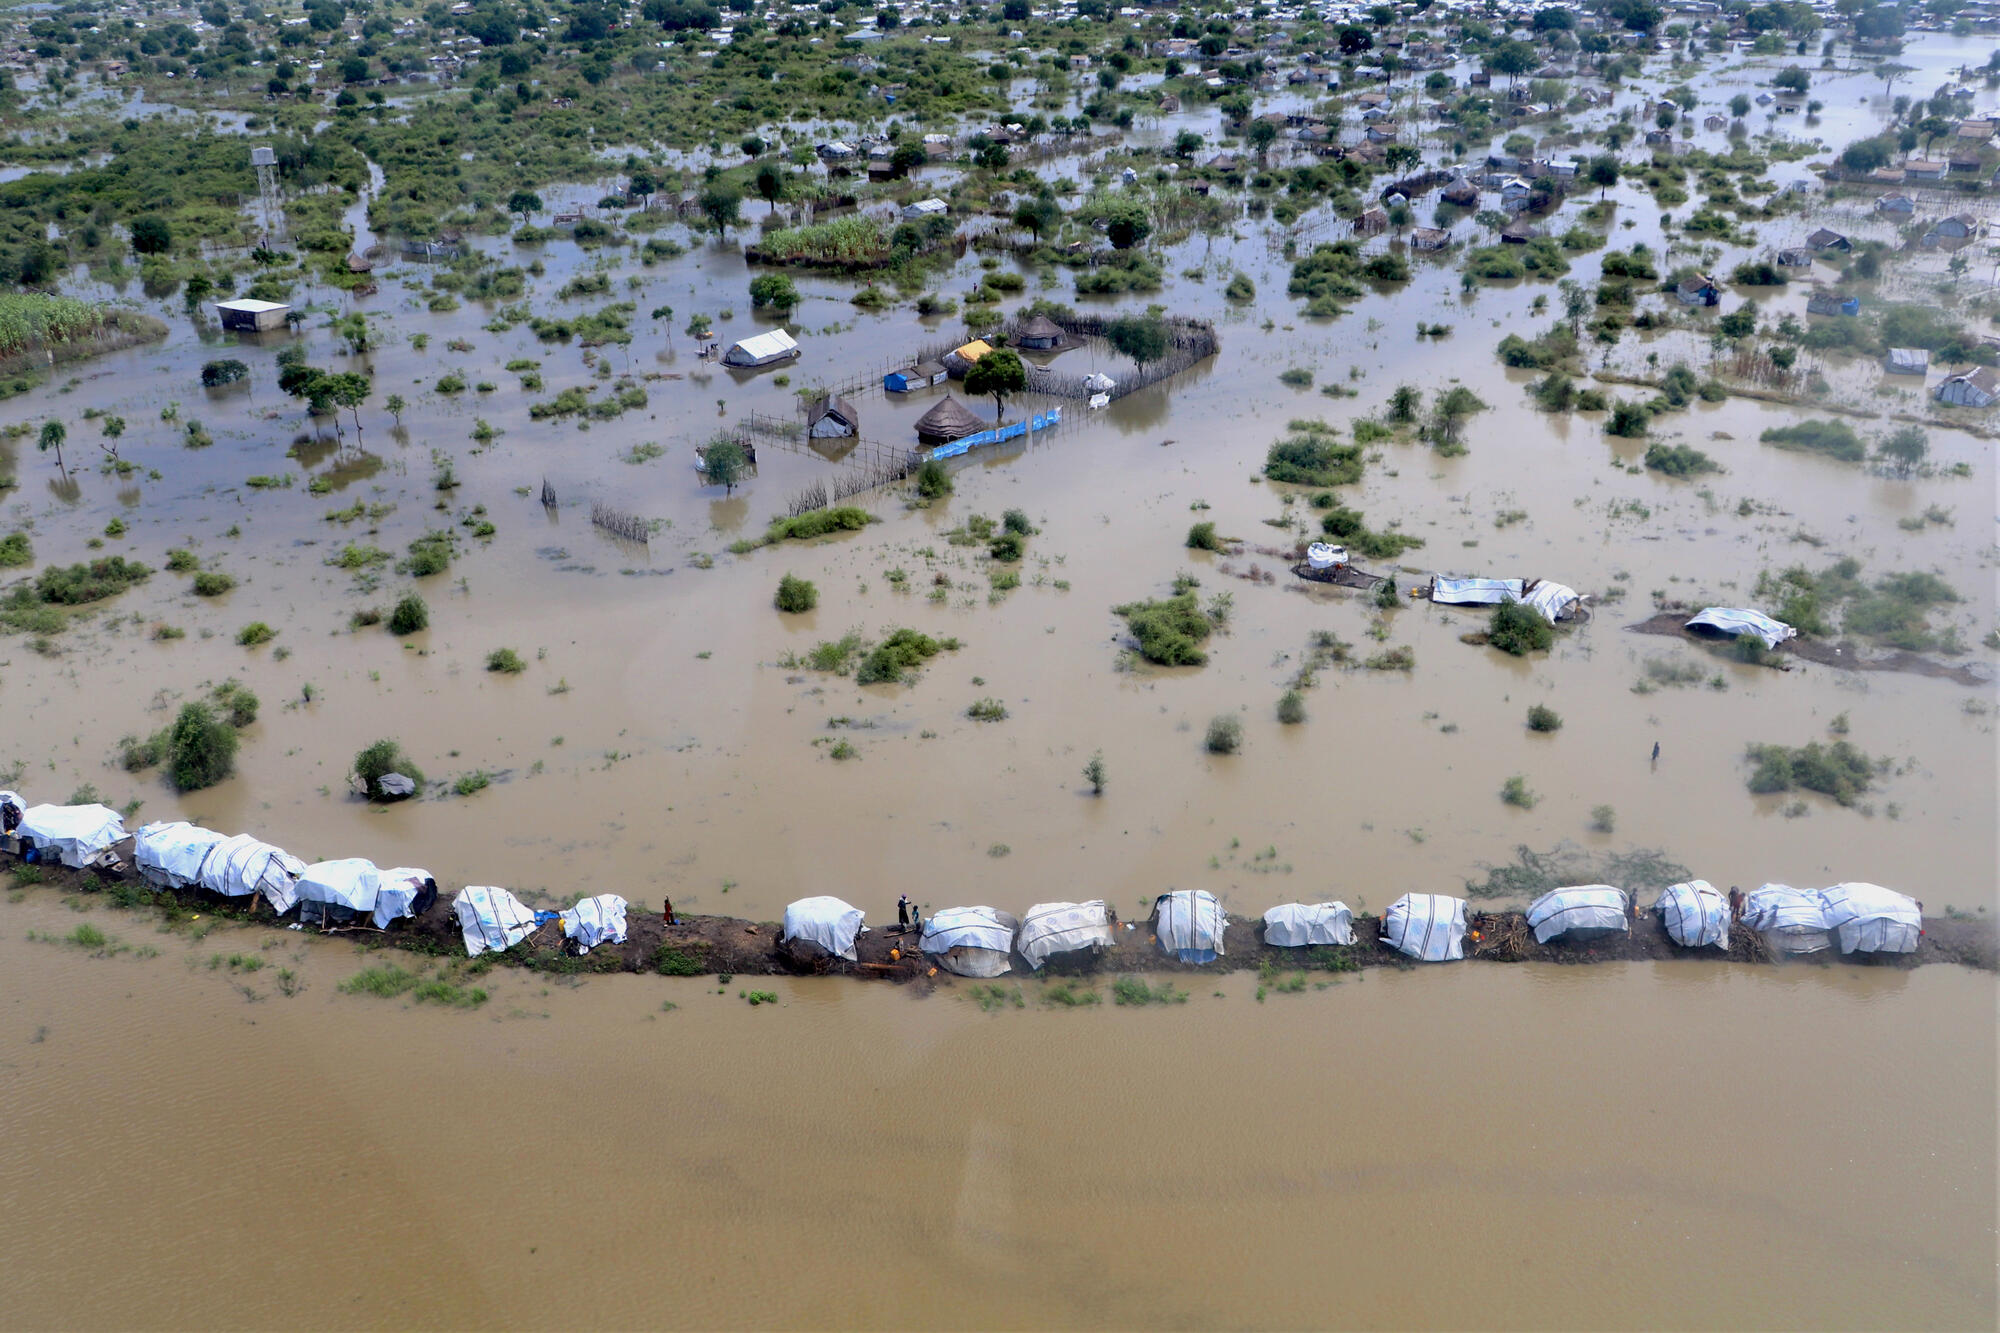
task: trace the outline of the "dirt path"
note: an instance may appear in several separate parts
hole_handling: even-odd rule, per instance
[[[1952,665],[1903,649],[1872,655],[1850,639],[1834,642],[1800,637],[1784,642],[1776,651],[1781,654],[1817,664],[1849,670],[1897,672],[1947,679],[1970,687],[1992,684],[1993,674],[1978,664]],[[1664,611],[1649,619],[1626,627],[1630,632],[1678,638],[1710,648],[1729,641],[1687,630],[1685,622],[1692,613],[1686,610]]]

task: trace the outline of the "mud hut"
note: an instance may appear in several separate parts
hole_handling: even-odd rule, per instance
[[[1112,919],[1105,903],[1101,899],[1081,903],[1061,902],[1034,904],[1022,919],[1015,947],[1032,968],[1039,970],[1052,958],[1060,955],[1097,954],[1111,947],[1113,942]]]
[[[949,443],[984,429],[985,423],[952,395],[947,394],[917,420],[915,427],[920,443],[930,445]]]
[[[793,962],[804,965],[821,965],[835,957],[856,961],[855,942],[864,925],[865,913],[837,897],[822,895],[794,901],[785,911],[779,943]]]
[[[1059,349],[1063,341],[1063,330],[1046,316],[1036,315],[1023,322],[1017,331],[1015,341],[1020,349],[1045,351]]]
[[[1627,897],[1623,891],[1609,885],[1589,885],[1555,889],[1535,899],[1527,909],[1526,920],[1540,944],[1565,936],[1581,942],[1628,930],[1626,917]]]
[[[1264,914],[1263,943],[1275,947],[1303,947],[1353,944],[1355,939],[1350,909],[1341,901],[1313,904],[1291,903],[1274,906]]]
[[[1002,975],[1010,970],[1014,935],[1021,924],[1013,915],[988,906],[946,908],[925,919],[919,942],[920,951],[936,965],[957,975],[986,978]]]
[[[849,400],[844,397],[821,395],[809,405],[806,416],[808,436],[815,438],[841,438],[859,434],[858,413]]]
[[[1201,890],[1179,890],[1160,895],[1155,901],[1153,922],[1156,937],[1163,951],[1175,955],[1182,963],[1203,964],[1212,962],[1225,951],[1226,915],[1214,894]]]
[[[1729,948],[1731,913],[1727,898],[1704,879],[1673,884],[1663,891],[1654,909],[1660,916],[1665,930],[1674,943],[1687,948],[1710,947]]]

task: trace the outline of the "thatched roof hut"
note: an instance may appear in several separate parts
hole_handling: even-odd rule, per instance
[[[920,442],[927,444],[947,443],[977,432],[987,425],[955,397],[948,394],[941,399],[916,422],[916,429]]]
[[[1035,315],[1024,321],[1017,330],[1016,341],[1021,348],[1033,350],[1050,350],[1060,347],[1063,339],[1063,330],[1044,315]]]

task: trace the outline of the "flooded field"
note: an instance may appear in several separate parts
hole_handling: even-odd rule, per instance
[[[1258,1005],[1241,975],[1165,1009],[1050,1010],[1027,982],[1027,1009],[983,1013],[967,1000],[839,981],[776,981],[778,1003],[752,1008],[729,986],[648,977],[567,982],[494,972],[491,1002],[471,1015],[338,993],[360,961],[352,944],[227,928],[196,942],[41,897],[0,908],[0,965],[12,980],[0,1005],[0,1242],[32,1281],[9,1284],[12,1327],[381,1326],[965,1327],[972,1326],[1986,1327],[1995,1309],[1994,978],[1974,972],[1658,965],[1381,972]],[[23,934],[63,935],[84,921],[159,955],[97,957]]]

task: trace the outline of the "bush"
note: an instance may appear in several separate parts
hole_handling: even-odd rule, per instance
[[[1187,535],[1186,544],[1187,548],[1218,552],[1224,549],[1223,540],[1218,536],[1214,522],[1201,522],[1191,526]]]
[[[24,532],[13,532],[0,541],[0,568],[10,568],[23,567],[33,563],[32,547],[28,535]]]
[[[449,531],[433,531],[424,534],[410,543],[408,549],[409,555],[402,568],[413,577],[425,577],[445,572],[449,567],[455,551],[455,539]]]
[[[927,499],[938,499],[953,492],[954,485],[949,471],[941,461],[936,459],[927,459],[919,466],[914,475],[915,486],[920,497]]]
[[[196,595],[206,597],[216,596],[229,592],[236,584],[232,576],[220,571],[202,571],[195,574],[192,585],[192,590]]]
[[[363,783],[367,797],[372,800],[390,801],[402,798],[383,792],[379,784],[382,777],[392,773],[399,773],[410,778],[420,792],[424,784],[423,773],[407,757],[396,742],[390,739],[382,739],[372,744],[358,753],[354,762],[354,773]]]
[[[525,671],[526,663],[513,649],[502,647],[490,652],[485,661],[485,669],[490,672],[509,674],[519,674]]]
[[[796,307],[800,299],[799,292],[791,280],[783,275],[766,273],[752,279],[748,287],[753,307],[761,309],[767,307],[788,311]]]
[[[256,721],[260,707],[260,701],[257,695],[241,682],[231,680],[225,682],[214,691],[215,705],[227,711],[227,720],[230,725],[239,729],[252,724]]]
[[[1528,787],[1525,777],[1521,775],[1514,775],[1506,779],[1501,790],[1501,798],[1504,803],[1523,809],[1532,809],[1539,799],[1539,795]]]
[[[1800,788],[1825,794],[1843,806],[1850,806],[1871,787],[1878,763],[1845,740],[1837,740],[1828,746],[1815,741],[1795,750],[1779,745],[1750,745],[1746,755],[1755,766],[1748,783],[1752,793],[1769,794]]]
[[[419,595],[412,593],[402,598],[396,605],[388,621],[388,629],[395,635],[406,636],[428,628],[428,606]]]
[[[1008,716],[1008,711],[1002,703],[990,697],[986,697],[975,702],[966,709],[966,716],[973,720],[983,722],[995,722],[1005,720]]]
[[[1719,466],[1705,452],[1688,445],[1669,446],[1655,443],[1648,446],[1644,459],[1644,467],[1670,476],[1683,477],[1720,470]]]
[[[278,631],[263,621],[253,621],[242,627],[236,637],[236,641],[240,646],[253,647],[266,643],[277,637]]]
[[[120,763],[127,772],[135,772],[150,768],[159,763],[165,758],[168,750],[169,730],[163,729],[146,738],[128,737],[121,741]]]
[[[1424,545],[1424,539],[1395,531],[1376,532],[1368,528],[1361,512],[1342,505],[1336,505],[1322,515],[1321,524],[1324,533],[1339,540],[1355,553],[1374,559],[1394,559],[1407,549]]]
[[[1651,408],[1645,403],[1621,399],[1613,404],[1605,429],[1608,434],[1628,438],[1641,438],[1646,434],[1651,414]]]
[[[1207,657],[1200,645],[1212,633],[1213,624],[1199,607],[1191,590],[1166,599],[1129,603],[1114,608],[1114,613],[1124,618],[1137,643],[1141,656],[1150,661],[1167,666],[1203,665]]]
[[[219,387],[241,381],[248,376],[249,368],[244,362],[234,359],[222,359],[205,362],[200,371],[200,382],[205,387]]]
[[[1766,429],[1760,436],[1762,442],[1790,450],[1820,453],[1842,461],[1859,462],[1866,460],[1867,447],[1857,433],[1844,422],[1835,420],[1812,420],[1789,426]]]
[[[1277,717],[1280,722],[1287,725],[1296,725],[1306,720],[1304,697],[1298,689],[1289,689],[1281,697],[1277,706]]]
[[[787,573],[782,577],[775,594],[775,605],[779,611],[789,613],[801,613],[813,610],[817,604],[817,590],[815,584]]]
[[[167,552],[165,564],[169,571],[179,573],[191,572],[199,569],[199,561],[191,551],[183,548],[174,548]]]
[[[1217,715],[1211,719],[1206,732],[1204,744],[1208,752],[1216,754],[1234,754],[1240,749],[1242,742],[1242,724],[1235,715]]]
[[[1523,656],[1532,651],[1542,651],[1552,647],[1555,629],[1536,611],[1519,603],[1507,602],[1495,607],[1489,624],[1488,641],[1494,647],[1515,656]]]
[[[1033,534],[1034,530],[1025,512],[1017,508],[1011,508],[1003,512],[1002,525],[1004,532],[1024,536]]]
[[[1527,727],[1533,731],[1547,733],[1559,730],[1563,724],[1561,717],[1552,708],[1538,704],[1530,707],[1527,713]]]
[[[1025,552],[1025,544],[1020,534],[1012,531],[1004,531],[993,538],[989,548],[989,554],[992,559],[1005,562],[1017,562],[1022,559]]]
[[[35,592],[41,602],[62,605],[81,605],[111,597],[150,577],[151,569],[118,555],[86,563],[45,569],[36,579]]]
[[[183,792],[207,788],[231,776],[237,744],[237,733],[205,703],[193,702],[183,705],[169,731],[167,741],[168,776],[175,788]]]
[[[804,514],[775,520],[766,533],[766,544],[788,539],[810,539],[838,531],[860,530],[877,519],[859,507],[843,506],[810,511]]]
[[[1374,606],[1383,611],[1398,609],[1401,605],[1401,599],[1394,575],[1382,577],[1376,585],[1373,596]]]
[[[856,682],[863,685],[880,682],[902,682],[926,661],[947,646],[913,629],[903,628],[894,631],[863,659],[856,673]]]
[[[1320,420],[1296,420],[1288,424],[1292,434],[1269,447],[1264,473],[1271,481],[1312,486],[1330,486],[1352,484],[1361,481],[1364,465],[1361,446],[1339,443],[1329,426]]]

